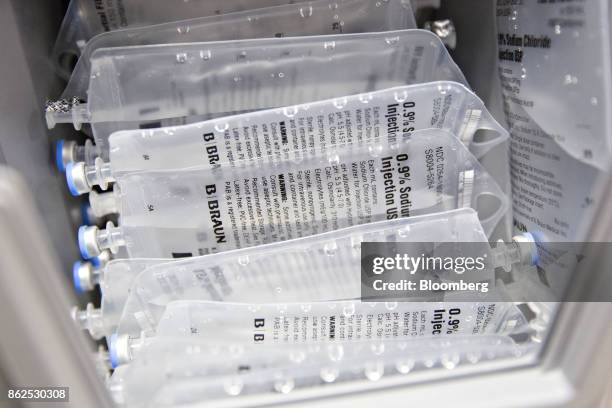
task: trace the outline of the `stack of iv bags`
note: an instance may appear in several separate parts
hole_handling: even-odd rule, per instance
[[[115,401],[126,406],[173,406],[267,392],[286,394],[295,389],[364,378],[373,381],[418,370],[452,368],[461,364],[528,354],[547,311],[531,308],[535,318],[511,302],[466,302],[450,294],[417,302],[361,302],[361,242],[487,242],[509,209],[508,197],[479,161],[508,138],[508,132],[493,118],[434,33],[417,29],[409,0],[219,1],[108,1],[95,8],[92,2],[72,0],[53,53],[59,74],[70,78],[62,97],[46,105],[45,115],[49,128],[70,123],[83,133],[83,141],[58,141],[56,160],[72,195],[87,195],[77,239],[83,259],[73,266],[74,287],[81,294],[100,288],[101,304],[73,310],[73,319],[96,340],[105,339],[107,348],[98,358]],[[510,246],[490,247],[491,280],[496,266],[508,270],[525,259]],[[455,322],[451,331],[435,329],[442,322]],[[480,211],[483,196],[491,208]],[[486,140],[474,135],[486,131]]]

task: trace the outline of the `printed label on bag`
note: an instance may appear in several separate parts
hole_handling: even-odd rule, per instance
[[[594,200],[592,188],[599,174],[597,168],[604,168],[610,157],[606,107],[608,103],[609,71],[603,50],[607,46],[600,32],[601,2],[529,0],[518,2],[504,0],[497,2],[497,15],[499,58],[499,67],[506,118],[510,126],[511,140],[511,171],[514,223],[516,230],[540,232],[552,240],[570,240],[578,238],[579,228],[590,220]]]
[[[146,129],[114,133],[109,140],[111,148],[110,159],[115,175],[127,171],[155,170],[201,166],[217,167],[223,165],[231,166],[261,158],[291,160],[306,154],[323,153],[332,148],[338,148],[351,144],[395,144],[409,137],[416,130],[431,128],[445,129],[455,134],[469,145],[480,120],[483,107],[479,99],[463,86],[452,82],[439,82],[425,85],[403,87],[309,104],[232,117],[174,128]]]
[[[511,305],[500,303],[364,303],[347,301],[300,304],[258,305],[199,302],[180,302],[170,305],[167,313],[172,315],[172,319],[161,319],[156,334],[162,336],[180,333],[242,344],[288,344],[322,342],[369,341],[460,335],[473,335],[491,333],[504,328],[500,323]]]
[[[415,132],[409,138],[394,146],[353,146],[336,151],[329,150],[326,155],[312,155],[290,161],[256,162],[246,166],[187,169],[180,171],[137,172],[127,174],[117,179],[121,194],[121,226],[132,257],[169,257],[180,254],[200,255],[302,237],[355,225],[474,206],[480,195],[487,194],[498,199],[491,215],[480,220],[486,235],[491,232],[507,206],[504,194],[457,138],[444,130],[429,129]]]
[[[94,8],[99,20],[100,24],[104,31],[110,31],[128,27],[129,25],[123,0],[93,0]]]
[[[272,242],[304,236],[383,219],[392,219],[411,216],[414,204],[417,209],[434,207],[449,199],[443,196],[445,176],[446,156],[451,153],[442,145],[431,145],[421,151],[411,154],[405,153],[337,164],[324,167],[291,171],[259,177],[254,177],[205,185],[206,200],[215,241],[219,245],[231,243],[232,247],[252,246],[264,242]],[[417,188],[418,203],[414,203],[413,189]],[[417,176],[425,176],[416,181]]]

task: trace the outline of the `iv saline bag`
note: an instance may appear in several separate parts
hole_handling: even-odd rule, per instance
[[[394,377],[434,367],[445,370],[466,364],[525,356],[533,351],[533,343],[518,343],[508,336],[487,334],[475,336],[456,335],[443,337],[369,342],[342,342],[287,345],[282,346],[259,344],[244,345],[218,344],[192,339],[187,340],[162,338],[153,338],[141,345],[137,339],[116,342],[129,345],[125,347],[117,347],[116,361],[124,362],[134,354],[138,354],[132,363],[116,367],[108,383],[115,401],[130,406],[175,406],[180,403],[203,402],[212,403],[237,396],[270,391],[281,393],[329,384],[363,380],[376,381],[384,377]],[[128,347],[132,353],[122,353]]]
[[[597,204],[598,184],[610,163],[612,132],[610,111],[612,98],[609,33],[609,2],[596,0],[574,4],[528,0],[519,3],[501,2],[496,6],[500,75],[505,111],[511,137],[510,157],[513,207],[513,224],[517,230],[538,232],[541,241],[563,242],[578,242],[583,241]]]
[[[306,4],[293,4],[226,14],[116,31],[101,34],[88,41],[60,100],[52,102],[47,108],[62,110],[70,105],[69,100],[86,99],[86,90],[90,79],[91,69],[90,58],[95,50],[109,47],[196,42],[203,41],[235,40],[239,39],[368,32],[379,32],[416,27],[410,3],[405,0],[391,0],[384,2],[374,2],[367,0],[347,0],[339,2],[328,0],[320,0]],[[101,154],[99,146],[93,145],[89,141],[79,146],[76,142],[60,139],[56,146],[56,160],[58,168],[63,172],[67,163],[83,161],[90,163]],[[91,125],[91,131],[95,139],[108,136],[113,130],[132,129],[155,126],[184,124],[198,121],[198,115],[184,118],[167,119],[152,123],[134,122],[101,122]]]
[[[291,0],[199,0],[186,2],[179,0],[159,0],[155,1],[147,0],[115,0],[100,2],[96,2],[88,0],[71,0],[64,18],[55,44],[52,53],[52,59],[62,74],[67,75],[88,40],[98,34],[103,32],[180,20],[196,17],[209,16],[250,9],[291,3]]]
[[[296,240],[171,262],[166,261],[126,260],[113,262],[106,270],[102,284],[102,310],[89,309],[75,313],[84,329],[88,329],[94,337],[109,336],[117,327],[122,312],[120,332],[153,332],[165,304],[171,301],[185,299],[205,299],[221,301],[276,302],[298,301],[318,301],[340,298],[356,298],[360,296],[360,242],[419,242],[421,252],[440,257],[450,253],[444,243],[485,242],[488,259],[487,269],[478,274],[478,281],[493,281],[492,271],[499,267],[510,273],[518,265],[533,265],[533,245],[523,245],[521,237],[514,237],[512,244],[489,248],[475,212],[471,208],[424,216],[367,224]],[[448,271],[435,271],[436,279],[453,280]],[[87,315],[94,316],[99,322],[88,321]],[[457,297],[451,293],[449,299]]]
[[[67,176],[71,190],[80,193],[90,192],[93,185],[88,182],[87,174],[107,174],[108,178],[97,180],[90,178],[96,184],[104,186],[120,174],[148,170],[166,170],[207,166],[212,168],[239,160],[252,160],[267,155],[289,157],[291,150],[298,154],[305,150],[314,150],[351,143],[374,143],[381,138],[408,137],[413,131],[429,128],[445,129],[454,134],[479,157],[507,139],[507,132],[495,121],[479,98],[462,85],[453,82],[440,81],[400,87],[306,104],[250,113],[177,127],[114,132],[109,139],[109,163],[97,162],[89,166],[84,163],[71,166]],[[488,129],[493,137],[485,141],[474,140],[474,135],[478,129]],[[95,168],[108,166],[110,171]]]
[[[233,268],[184,269],[179,263],[154,266],[138,275],[127,297],[117,329],[117,334],[133,336],[139,333],[158,336],[162,335],[175,336],[179,333],[159,331],[160,322],[171,319],[172,313],[166,310],[167,305],[178,300],[205,300],[211,303],[242,302],[260,303],[273,302],[278,305],[288,302],[300,302],[305,308],[309,302],[322,302],[339,299],[358,299],[363,294],[359,252],[353,244],[351,248],[339,247],[329,249],[334,243],[322,241],[324,248],[315,252],[294,252],[289,247],[289,252],[280,256],[268,256],[271,265],[269,269],[250,268],[247,263],[250,259],[241,257]],[[479,282],[494,282],[494,270],[499,267],[507,271],[532,265],[532,245],[522,243],[519,236],[512,243],[492,248],[488,247],[487,257],[491,260],[478,276]],[[421,304],[429,302],[463,303],[467,301],[494,304],[506,299],[504,285],[496,286],[486,293],[470,294],[451,291],[426,295],[416,295],[412,298],[404,297],[400,304]],[[445,246],[440,243],[422,243],[422,253],[445,254]],[[432,275],[432,279],[454,280],[455,270],[444,270]],[[265,250],[281,250],[282,243],[269,245]],[[288,276],[288,267],[296,267],[296,271]],[[410,242],[393,236],[394,242]],[[390,298],[386,305],[398,305]],[[410,231],[409,235],[416,239],[420,238]],[[232,262],[223,262],[231,267]],[[186,326],[181,326],[178,331],[182,331]]]
[[[140,336],[112,335],[109,341],[109,356],[113,368],[136,361],[143,363],[155,356],[153,361],[174,370],[196,362],[186,361],[184,353],[188,347],[201,348],[203,352],[194,359],[206,359],[207,373],[217,368],[223,355],[219,350],[225,350],[230,354],[225,361],[231,366],[236,364],[236,358],[260,368],[287,364],[285,360],[291,353],[300,352],[312,362],[320,349],[335,348],[340,355],[344,347],[376,346],[382,348],[406,341],[404,352],[421,348],[424,342],[434,345],[441,336],[456,340],[454,352],[459,352],[468,336],[477,335],[472,341],[479,343],[478,337],[503,337],[532,331],[520,310],[512,303],[421,302],[401,303],[364,303],[357,301],[340,301],[276,304],[252,304],[198,301],[181,301],[169,303],[154,337]],[[222,312],[227,310],[227,324],[220,324],[224,329],[212,330],[210,325],[218,323]],[[259,348],[257,355],[249,355],[254,346]]]
[[[272,343],[279,345],[299,343],[329,343],[337,341],[356,341],[406,340],[422,337],[491,334],[509,334],[518,326],[526,324],[524,317],[512,302],[496,303],[464,302],[364,302],[348,300],[327,302],[256,304],[203,301],[175,301],[167,305],[156,329],[156,335],[162,337],[201,337],[211,341],[232,343],[243,345]]]
[[[480,220],[486,233],[490,234],[507,208],[507,199],[499,187],[455,136],[443,130],[430,129],[415,132],[407,139],[387,140],[367,145],[347,145],[339,149],[331,148],[324,153],[317,152],[295,155],[292,160],[245,161],[213,170],[207,167],[188,170],[129,173],[117,179],[120,226],[115,228],[109,221],[105,230],[84,226],[79,229],[78,238],[82,256],[89,259],[105,249],[116,251],[125,245],[130,257],[154,257],[163,258],[198,255],[301,237],[358,224],[468,207],[477,208],[484,202],[491,204],[492,211],[483,214]]]
[[[525,116],[540,128],[542,133],[535,133],[531,136],[544,140],[537,147],[544,149],[544,143],[550,138],[571,156],[602,170],[608,170],[612,153],[612,120],[610,116],[612,97],[612,68],[610,64],[610,43],[609,27],[607,23],[610,5],[608,1],[590,1],[575,5],[569,5],[562,2],[540,2],[536,0],[529,0],[518,4],[498,5],[497,21],[501,80],[514,97],[507,97],[512,112],[519,116],[514,120],[525,124]]]
[[[103,49],[95,51],[91,59],[91,73],[88,77],[88,88],[71,100],[51,101],[46,108],[46,120],[50,129],[57,123],[73,123],[78,130],[83,123],[108,123],[113,124],[93,133],[98,152],[104,159],[108,158],[107,138],[113,131],[163,126],[162,120],[195,117],[197,121],[249,111],[292,105],[410,84],[442,80],[450,80],[467,85],[465,79],[437,36],[425,30],[405,30],[390,32],[247,40],[224,42],[159,45]]]
[[[465,84],[465,79],[437,36],[427,30],[401,30],[378,33],[364,33],[278,38],[270,38],[229,41],[108,48],[95,50],[91,58],[91,72],[71,96],[88,102],[69,107],[69,112],[57,112],[51,109],[47,112],[48,124],[72,123],[77,127],[86,122],[154,120],[203,114],[218,115],[248,110],[287,105],[401,85],[439,80],[452,80]],[[294,101],[298,96],[294,87],[306,93],[301,101]],[[315,79],[326,84],[333,89],[322,88]],[[348,66],[352,68],[349,76],[345,70]],[[201,90],[208,91],[205,98]]]
[[[170,263],[166,260],[125,259],[110,261],[100,278],[102,291],[102,310],[95,310],[89,313],[104,319],[99,323],[87,321],[86,310],[80,313],[83,328],[94,327],[97,331],[89,331],[96,338],[112,334],[124,313],[124,327],[153,326],[155,321],[146,324],[134,320],[134,316],[148,316],[155,320],[154,311],[172,300],[197,299],[262,302],[301,300],[308,301],[357,297],[360,292],[360,254],[361,242],[486,242],[487,238],[473,209],[466,208],[441,213],[388,220],[365,224],[298,239],[204,256],[181,259]],[[132,296],[131,306],[124,306]]]
[[[401,0],[390,0],[378,3],[367,0],[319,0],[301,4],[288,4],[271,7],[190,19],[102,33],[88,41],[82,52],[68,84],[61,98],[82,97],[82,91],[86,89],[91,68],[89,60],[95,50],[103,48],[148,45],[220,41],[259,38],[286,37],[367,32],[378,32],[417,28],[409,1]]]

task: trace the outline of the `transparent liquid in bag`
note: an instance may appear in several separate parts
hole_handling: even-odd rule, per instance
[[[407,139],[390,140],[370,145],[348,145],[340,149],[331,149],[324,154],[306,152],[289,161],[277,160],[260,164],[255,161],[212,170],[205,168],[176,171],[129,173],[117,179],[120,204],[120,227],[107,224],[106,230],[90,227],[79,230],[79,244],[84,257],[93,257],[106,248],[114,251],[125,245],[131,257],[149,257],[164,258],[199,255],[311,235],[358,224],[469,207],[481,210],[480,220],[486,233],[490,234],[507,208],[507,199],[499,187],[455,136],[443,130],[431,129],[415,132]],[[480,207],[485,203],[491,204],[487,213]]]
[[[114,0],[97,2],[89,0],[71,0],[64,18],[52,52],[53,61],[59,69],[60,74],[67,75],[88,40],[100,33],[133,27],[139,27],[166,22],[182,20],[195,17],[208,16],[257,8],[292,3],[288,0],[199,0],[186,2],[181,0],[160,0],[156,1],[146,0]]]
[[[290,160],[302,151],[324,149],[351,143],[367,144],[394,137],[408,137],[413,131],[429,128],[445,129],[454,134],[479,158],[492,148],[507,139],[507,132],[495,121],[479,98],[462,85],[452,82],[439,81],[429,83],[393,88],[364,94],[339,97],[330,100],[238,115],[184,126],[116,132],[109,139],[109,164],[112,176],[127,172],[189,168],[208,165],[212,168],[238,161],[258,159],[261,155],[280,156]],[[474,140],[474,134],[480,129],[490,130],[496,136],[486,141]],[[84,171],[94,171],[83,167]]]
[[[559,2],[542,2],[530,0],[515,4],[498,4],[497,9],[497,20],[500,68],[500,75],[511,115],[511,123],[516,123],[517,136],[522,134],[540,149],[552,156],[554,150],[546,145],[551,141],[557,144],[572,157],[604,171],[612,164],[612,122],[610,118],[612,99],[612,69],[610,65],[609,2],[604,0],[587,1],[575,6]]]
[[[516,327],[526,325],[524,317],[512,303],[398,302],[366,302],[348,300],[321,302],[257,304],[204,301],[174,301],[167,305],[155,331],[157,337],[201,337],[211,341],[243,345],[272,343],[279,345],[301,343],[329,343],[337,341],[361,341],[408,340],[412,338],[461,335],[496,334],[510,334]],[[512,314],[512,318],[508,318],[508,313]]]
[[[456,336],[421,339],[405,341],[351,342],[277,347],[279,346],[261,344],[241,346],[222,344],[212,346],[206,343],[181,341],[177,339],[156,339],[140,351],[132,363],[118,367],[108,382],[108,386],[116,402],[134,406],[175,406],[182,403],[205,402],[210,403],[249,394],[274,392],[282,395],[310,387],[359,380],[377,381],[384,377],[396,377],[431,370],[450,370],[465,365],[472,366],[477,363],[506,359],[532,359],[533,343],[517,343],[507,336],[496,335]]]
[[[271,7],[190,19],[103,33],[94,37],[86,44],[62,97],[83,96],[83,90],[86,89],[91,67],[89,60],[95,50],[102,48],[164,44],[220,41],[259,38],[285,37],[366,32],[377,32],[416,28],[411,5],[407,0],[390,0],[383,2],[373,2],[369,0],[319,0],[305,3],[287,4]]]
[[[139,331],[153,332],[167,303],[176,300],[191,299],[258,303],[302,301],[321,301],[333,299],[353,299],[361,296],[360,261],[360,245],[362,241],[377,242],[414,242],[429,237],[437,242],[486,242],[486,237],[473,210],[463,209],[436,215],[419,217],[413,222],[409,219],[386,221],[358,226],[305,238],[201,257],[186,259],[171,264],[154,266],[139,274],[132,284],[132,291],[127,299],[119,329],[120,333]],[[423,244],[423,252],[436,254],[439,249],[434,245]],[[483,280],[493,280],[493,268],[478,275]]]
[[[292,105],[410,84],[446,80],[468,84],[438,37],[426,30],[403,30],[380,33],[368,33],[233,41],[100,49],[92,55],[86,94],[74,95],[74,100],[50,103],[46,109],[47,125],[52,128],[57,123],[72,123],[78,129],[85,123],[92,123],[95,144],[104,159],[108,156],[107,139],[110,133],[95,130],[95,124],[101,122],[122,123],[108,130],[160,127],[166,119],[196,117],[197,121],[249,111]]]
[[[599,184],[610,163],[612,133],[610,109],[612,98],[609,33],[609,1],[599,0],[571,4],[530,0],[519,3],[499,3],[496,7],[501,88],[512,145],[510,157],[513,207],[513,224],[517,230],[538,231],[543,241],[562,242],[584,241],[597,207]]]
[[[94,337],[109,336],[115,331],[123,315],[122,332],[135,333],[152,328],[156,325],[164,305],[173,300],[188,299],[243,301],[258,303],[299,300],[311,301],[358,297],[360,292],[360,242],[486,242],[487,239],[474,210],[467,208],[446,212],[361,225],[295,240],[198,257],[187,258],[170,262],[165,259],[156,260],[130,259],[112,261],[105,269],[101,280],[102,296],[102,308],[92,313],[103,318],[101,323],[84,321],[83,328],[94,327],[97,331],[89,333]]]

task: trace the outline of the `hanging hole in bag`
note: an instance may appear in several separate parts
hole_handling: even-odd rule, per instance
[[[79,56],[77,53],[70,51],[63,51],[58,57],[58,64],[61,69],[65,71],[68,76],[72,73],[77,63]]]
[[[477,129],[474,134],[473,139],[473,143],[476,144],[481,144],[488,143],[498,138],[499,138],[499,133],[496,131],[488,129]]]
[[[478,214],[478,218],[481,220],[481,224],[492,219],[497,213],[501,208],[503,204],[500,198],[495,195],[491,193],[479,193],[476,198],[476,210]]]

